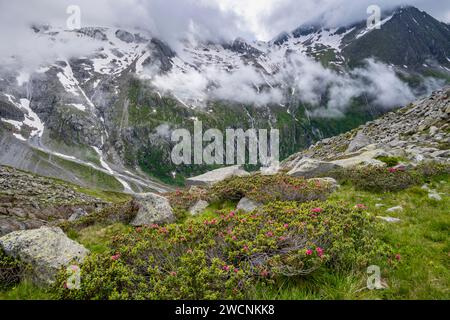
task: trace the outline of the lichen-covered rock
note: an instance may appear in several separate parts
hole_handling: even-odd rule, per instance
[[[309,158],[304,158],[299,161],[292,170],[289,171],[288,174],[294,177],[300,177],[311,178],[320,176],[325,174],[333,170],[340,168],[340,166],[336,164],[331,162],[327,162]]]
[[[241,210],[245,212],[249,212],[253,211],[258,208],[262,206],[262,204],[252,200],[246,197],[243,197],[239,202],[236,209],[239,210]]]
[[[385,151],[380,149],[372,150],[362,152],[361,154],[338,160],[332,161],[331,163],[337,166],[345,168],[349,168],[357,166],[386,166],[386,164],[376,159],[381,156],[390,156]]]
[[[131,223],[131,225],[136,226],[142,226],[156,224],[170,223],[175,221],[175,216],[172,208],[167,198],[156,194],[150,193],[141,194],[135,195],[133,200],[134,204],[138,207],[138,212],[136,216]]]
[[[368,137],[361,131],[359,131],[350,143],[346,151],[346,152],[350,153],[351,152],[357,151],[371,144],[372,144],[372,140]]]
[[[77,264],[82,263],[85,257],[89,254],[88,250],[76,242],[68,238],[60,228],[41,227],[40,229],[16,231],[0,238],[0,246],[7,255],[21,260],[31,266],[33,273],[33,281],[38,284],[49,284],[55,280],[56,274],[60,271],[62,267],[66,267],[72,264]]]
[[[315,178],[307,180],[309,181],[313,181],[318,184],[323,185],[327,187],[327,192],[330,193],[334,192],[339,186],[338,182],[333,178],[327,177],[323,178]]]
[[[242,169],[240,165],[235,165],[237,166],[232,166],[218,169],[211,171],[199,176],[189,178],[186,182],[188,186],[211,186],[219,182],[232,177],[236,177],[249,176],[250,174],[246,171]]]
[[[203,200],[198,200],[189,210],[190,214],[192,215],[196,215],[204,211],[209,205],[209,203],[208,202]]]

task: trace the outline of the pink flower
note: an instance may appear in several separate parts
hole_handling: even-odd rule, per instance
[[[244,245],[243,248],[244,251],[249,251],[249,247],[246,245]]]
[[[398,253],[395,257],[397,261],[400,261],[401,259],[401,255],[399,254]]]
[[[230,270],[230,266],[226,265],[225,265],[221,268],[225,271],[228,272]]]
[[[394,173],[398,171],[398,169],[394,168],[390,168],[387,170],[391,173]]]
[[[175,277],[177,274],[175,271],[171,271],[173,272],[170,272],[170,275]]]
[[[354,208],[361,209],[366,209],[367,207],[363,204],[358,204],[354,206],[356,207]]]
[[[307,249],[305,253],[306,253],[306,255],[310,256],[311,254],[312,256],[313,252],[311,249]]]
[[[320,213],[324,210],[323,209],[318,207],[319,208],[313,208],[311,211],[311,212],[316,213]]]
[[[287,228],[285,229],[289,228],[289,224],[285,223],[287,224],[284,224],[284,228]]]
[[[236,267],[234,270],[234,273],[238,273],[239,271],[238,267],[237,269]]]
[[[267,277],[269,274],[270,273],[266,270],[262,270],[264,271],[261,271],[260,275],[263,277]]]
[[[323,249],[319,247],[318,248],[317,246],[316,251],[319,257],[322,257],[323,255]]]
[[[192,254],[193,253],[192,249],[188,249],[187,252],[188,254]]]
[[[266,233],[266,236],[269,237],[273,237],[273,232],[270,231]]]
[[[232,240],[235,241],[237,240],[237,237],[236,236],[232,236]]]
[[[281,241],[285,241],[287,238],[284,236],[280,236],[279,239]]]
[[[112,256],[111,259],[114,261],[116,261],[120,259],[121,255],[119,253],[117,254]]]

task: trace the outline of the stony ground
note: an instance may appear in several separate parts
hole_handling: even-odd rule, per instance
[[[320,141],[306,150],[292,156],[284,162],[284,166],[289,169],[300,159],[305,157],[329,161],[354,156],[357,151],[366,146],[372,145],[377,149],[381,149],[394,156],[417,162],[428,160],[448,161],[450,153],[450,86],[441,90],[434,92],[432,96],[420,100],[394,112],[389,113],[382,117],[344,134]]]
[[[76,191],[73,186],[56,180],[31,174],[8,167],[0,166],[0,235],[6,234],[12,231],[37,228],[50,223],[68,219],[74,215],[81,215],[87,212],[91,212],[108,204],[105,201]]]

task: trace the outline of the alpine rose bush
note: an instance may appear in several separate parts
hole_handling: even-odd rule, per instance
[[[373,263],[375,259],[391,254],[390,249],[381,244],[375,235],[380,224],[362,210],[345,203],[325,202],[298,203],[273,201],[257,211],[248,213],[241,212],[217,211],[217,217],[201,221],[192,219],[184,223],[135,229],[115,237],[110,244],[110,251],[102,254],[91,254],[82,265],[81,290],[65,290],[66,273],[62,272],[53,288],[57,298],[72,299],[242,299],[250,297],[255,284],[261,282],[272,282],[281,277],[297,277],[320,271],[322,266],[334,269],[345,268],[349,266],[363,268]]]

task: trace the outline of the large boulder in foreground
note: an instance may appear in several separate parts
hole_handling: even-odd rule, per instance
[[[28,264],[32,267],[33,275],[33,281],[38,284],[49,284],[54,281],[57,274],[63,267],[67,267],[73,264],[80,264],[89,253],[89,251],[81,245],[74,241],[68,238],[60,228],[41,227],[40,229],[17,231],[8,234],[0,238],[0,246],[6,255],[16,258]]]
[[[232,166],[218,169],[208,172],[202,175],[190,178],[185,181],[188,186],[211,186],[219,182],[232,177],[241,177],[251,175],[247,171],[243,170],[241,166],[237,165],[236,166]]]
[[[293,169],[288,172],[288,175],[295,177],[300,177],[311,178],[315,177],[322,176],[329,172],[340,168],[340,166],[334,163],[308,158],[304,158],[299,161],[294,167]]]
[[[157,224],[170,223],[175,221],[175,216],[172,208],[170,204],[168,199],[162,196],[152,193],[141,194],[135,195],[133,200],[134,204],[138,207],[138,211],[136,217],[132,220],[131,225],[136,226],[144,226],[148,225]]]

